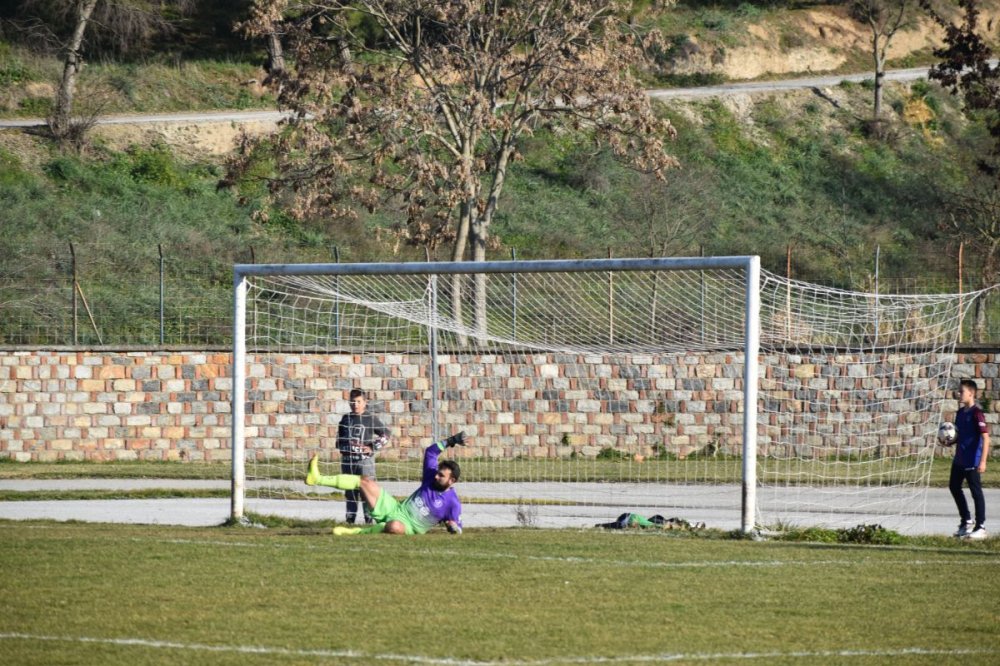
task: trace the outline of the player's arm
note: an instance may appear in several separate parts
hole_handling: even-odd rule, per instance
[[[462,534],[461,505],[457,497],[453,496],[452,499],[453,503],[449,508],[448,514],[443,522],[449,533],[454,534]]]
[[[338,450],[342,453],[348,453],[351,451],[350,428],[348,422],[348,416],[344,415],[341,420],[338,427],[337,446]]]
[[[451,436],[446,439],[439,442],[432,443],[425,451],[423,463],[423,481],[427,482],[433,479],[438,469],[438,460],[440,453],[447,448],[459,445],[464,445],[465,441],[465,436],[464,431]]]
[[[988,432],[986,433],[982,433],[982,450],[980,462],[978,468],[978,473],[985,473],[987,466],[987,461],[990,449],[990,436]]]
[[[369,444],[373,452],[377,452],[383,448],[388,442],[390,432],[378,418],[374,416],[372,418],[372,426],[371,430],[374,436],[373,441]]]
[[[987,463],[990,447],[990,438],[988,425],[984,414],[981,409],[977,409],[977,413],[975,416],[977,424],[981,434],[982,447],[980,461],[977,470],[980,474],[986,472]]]

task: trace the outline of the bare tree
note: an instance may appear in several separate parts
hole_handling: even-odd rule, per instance
[[[72,118],[72,107],[79,74],[82,67],[82,48],[87,26],[99,0],[83,0],[77,3],[77,16],[75,28],[66,46],[62,76],[56,95],[55,104],[49,122],[50,129],[56,137],[65,137],[71,132]]]
[[[906,22],[915,0],[851,0],[851,10],[853,17],[868,24],[871,35],[871,51],[874,67],[873,121],[878,132],[882,111],[885,69],[889,48],[896,33],[906,25]]]
[[[193,0],[56,0],[50,3],[43,0],[22,0],[21,11],[25,16],[39,15],[52,20],[62,19],[71,27],[64,46],[62,75],[49,121],[50,130],[59,139],[76,138],[73,108],[79,76],[84,64],[84,50],[90,33],[96,30],[110,38],[118,50],[125,51],[150,41],[154,35],[170,30],[171,24],[164,14],[169,7],[183,14],[193,5]]]
[[[933,53],[942,60],[931,69],[930,78],[938,81],[953,94],[962,96],[964,114],[974,123],[982,123],[994,142],[983,141],[972,147],[968,180],[963,187],[951,193],[947,229],[959,239],[969,242],[972,258],[979,261],[979,288],[994,286],[1000,278],[1000,66],[992,63],[994,53],[990,45],[994,28],[992,20],[983,25],[980,19],[979,0],[959,0],[960,13],[954,21],[936,9],[929,0],[921,0],[922,7],[945,31],[944,44]],[[973,340],[984,341],[986,334],[986,316],[988,301],[993,291],[984,291],[975,302]]]
[[[983,120],[994,141],[992,149],[977,162],[977,169],[992,178],[1000,177],[1000,79],[1000,64],[993,64],[994,52],[990,45],[994,28],[992,19],[983,25],[980,19],[979,0],[958,0],[961,11],[958,22],[954,22],[935,9],[929,0],[921,0],[923,8],[945,31],[944,45],[933,52],[941,61],[931,69],[930,78],[938,81],[954,95],[962,95],[964,112],[971,118]]]
[[[327,0],[298,3],[287,0],[258,0],[247,32],[262,36],[276,18],[292,15],[299,18],[287,23],[288,48],[296,67],[283,88],[279,101],[297,114],[272,145],[277,167],[270,182],[272,192],[294,192],[292,211],[299,215],[353,216],[357,203],[373,208],[388,194],[397,195],[407,210],[408,222],[402,232],[410,242],[431,246],[452,242],[452,260],[485,260],[492,224],[520,138],[541,126],[559,125],[588,132],[638,168],[661,177],[676,161],[664,151],[664,141],[674,135],[671,124],[654,113],[640,83],[631,74],[652,37],[642,38],[617,19],[624,3],[601,0],[538,0],[534,2],[500,2],[496,0]],[[250,141],[230,166],[230,181],[250,171],[257,143]],[[485,277],[475,280],[475,330],[486,330]],[[379,28],[382,44],[371,44],[356,28],[359,14]],[[453,316],[462,321],[458,277],[452,290]],[[341,55],[345,46],[357,56],[348,62]]]
[[[977,263],[978,271],[977,288],[985,290],[996,285],[1000,279],[1000,190],[997,183],[977,172],[961,191],[953,193],[948,222],[944,228],[959,240],[967,242],[973,262]],[[976,300],[974,306],[972,341],[985,342],[987,333],[987,307],[992,291],[983,291]]]
[[[600,171],[593,177],[606,193],[611,235],[609,242],[616,256],[685,256],[695,253],[718,218],[718,205],[710,194],[717,185],[711,172],[696,165],[690,165],[673,173],[668,181],[662,181],[649,174],[628,174],[629,183],[620,182],[621,176],[605,183],[600,181]],[[607,167],[599,163],[593,166],[606,172]]]

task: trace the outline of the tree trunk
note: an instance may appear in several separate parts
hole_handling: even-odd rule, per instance
[[[488,311],[487,300],[487,276],[481,272],[474,275],[475,284],[474,297],[475,329],[480,341],[480,346],[484,345],[487,332],[487,315]],[[486,249],[489,221],[484,216],[473,224],[472,231],[473,261],[481,262],[486,260]]]
[[[452,261],[457,262],[464,260],[471,222],[471,218],[474,204],[466,202],[460,206],[460,214],[456,240],[453,248]],[[460,326],[464,325],[463,318],[462,285],[466,276],[459,274],[453,274],[451,280],[451,291],[452,317]],[[468,344],[467,337],[459,335],[458,344],[463,347]]]
[[[986,313],[987,311],[987,301],[990,291],[984,291],[977,297],[975,306],[972,336],[974,342],[979,343],[984,342],[986,337],[987,321]]]
[[[473,260],[479,262],[486,260],[486,250],[490,225],[498,204],[500,195],[505,184],[507,166],[515,149],[513,137],[517,134],[508,131],[501,141],[502,147],[498,161],[494,169],[488,197],[483,210],[471,223],[471,236],[473,247]],[[474,302],[476,331],[481,341],[485,341],[488,328],[487,275],[477,273],[475,283],[475,295]]]
[[[281,36],[278,28],[279,24],[277,22],[272,24],[271,29],[268,33],[266,47],[268,54],[268,64],[267,71],[272,78],[284,71],[286,67]]]
[[[874,93],[873,116],[876,122],[880,122],[883,102],[884,74],[885,60],[876,56],[876,67],[874,83]]]
[[[55,105],[49,124],[51,130],[57,137],[65,135],[71,124],[72,108],[77,79],[83,63],[81,49],[87,25],[94,10],[99,0],[83,0],[79,4],[79,9],[75,28],[67,46],[62,77],[57,93]]]
[[[338,42],[338,56],[340,60],[340,63],[345,72],[350,72],[353,64],[353,58],[347,39],[340,39]]]

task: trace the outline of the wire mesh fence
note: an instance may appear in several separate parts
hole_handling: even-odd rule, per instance
[[[0,275],[0,346],[96,346],[229,346],[232,338],[232,288],[228,276],[189,276],[187,269],[178,269],[169,258],[152,256],[146,263],[111,271],[98,260],[76,251],[76,256],[56,256],[47,270],[20,273],[9,270]],[[981,286],[976,275],[968,275],[960,286],[958,280],[937,276],[881,276],[876,282],[870,274],[849,284],[818,281],[821,285],[878,294],[975,293]],[[961,331],[961,342],[987,344],[1000,343],[1000,298],[991,291],[977,296],[970,295]],[[532,306],[514,284],[508,286],[510,306],[523,327]],[[631,307],[624,291],[613,307]],[[619,292],[622,286],[609,283],[608,288]]]

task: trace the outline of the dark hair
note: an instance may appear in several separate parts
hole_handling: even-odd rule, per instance
[[[351,389],[349,396],[349,400],[353,400],[357,398],[364,398],[365,396],[364,392],[360,389]]]
[[[962,379],[960,382],[960,387],[966,387],[970,388],[975,395],[978,391],[978,386],[975,380],[971,379]]]
[[[439,469],[446,469],[450,470],[452,479],[457,482],[460,477],[460,467],[456,460],[444,460],[439,463]]]

